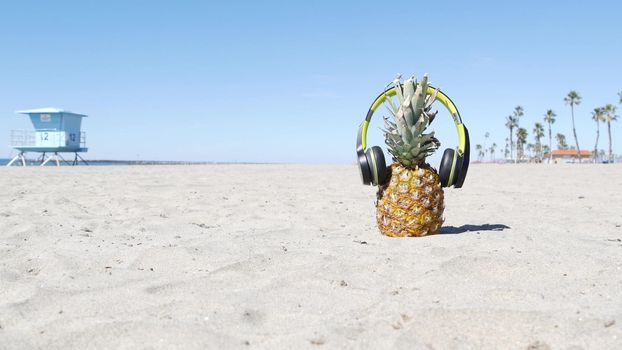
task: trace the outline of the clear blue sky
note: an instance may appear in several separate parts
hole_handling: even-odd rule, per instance
[[[617,1],[490,1],[438,1],[344,2],[322,1],[222,2],[206,1],[59,1],[3,1],[0,5],[0,145],[8,145],[9,129],[30,129],[27,117],[14,115],[15,110],[52,106],[90,115],[82,125],[87,134],[90,159],[129,159],[330,163],[353,163],[356,131],[374,97],[398,73],[421,76],[424,72],[457,103],[471,134],[472,144],[483,143],[486,130],[501,148],[508,133],[503,121],[519,103],[526,111],[520,122],[530,132],[549,107],[559,114],[553,132],[563,132],[572,145],[570,111],[562,100],[570,89],[578,90],[584,101],[575,109],[580,148],[593,149],[596,127],[589,114],[595,106],[618,102],[617,93],[622,90],[622,5]],[[447,115],[434,122],[444,147],[454,147],[457,139]],[[614,151],[622,153],[622,120],[614,124]],[[383,145],[378,114],[370,130],[372,142]],[[606,128],[601,128],[600,148],[607,148]],[[8,147],[2,146],[1,158],[12,154]]]

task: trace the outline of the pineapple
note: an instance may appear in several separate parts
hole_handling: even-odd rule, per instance
[[[421,236],[439,233],[443,222],[444,198],[439,176],[436,170],[426,163],[426,158],[435,152],[441,144],[434,136],[434,132],[423,133],[434,119],[437,112],[431,112],[431,105],[435,100],[437,91],[430,95],[426,94],[428,87],[428,78],[425,74],[420,83],[413,78],[407,80],[402,84],[399,76],[394,82],[398,105],[387,96],[386,100],[394,122],[385,117],[385,140],[389,152],[393,157],[393,164],[388,168],[389,178],[386,184],[380,187],[377,194],[377,224],[382,234],[394,237]]]

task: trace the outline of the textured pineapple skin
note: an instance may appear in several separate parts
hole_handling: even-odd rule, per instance
[[[408,169],[398,163],[394,163],[389,167],[390,179],[386,185],[380,187],[377,196],[377,223],[381,233],[387,236],[395,237],[422,236],[439,233],[443,222],[444,200],[444,195],[437,172],[428,165],[418,167],[414,169]]]

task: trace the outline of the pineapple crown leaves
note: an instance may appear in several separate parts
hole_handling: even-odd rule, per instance
[[[387,109],[393,117],[394,123],[385,116],[385,141],[389,148],[389,152],[394,158],[405,166],[414,166],[423,164],[426,157],[434,153],[440,146],[440,142],[434,136],[434,131],[424,135],[424,132],[434,119],[437,113],[430,111],[439,89],[427,96],[428,78],[426,74],[418,84],[414,77],[407,80],[402,84],[400,75],[391,83],[395,88],[397,99],[397,104],[386,95]]]

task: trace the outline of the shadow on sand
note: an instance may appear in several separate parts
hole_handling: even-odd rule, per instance
[[[458,234],[467,232],[488,231],[502,231],[511,227],[501,224],[484,224],[482,225],[463,225],[459,227],[450,226],[446,226],[441,228],[441,234]]]

